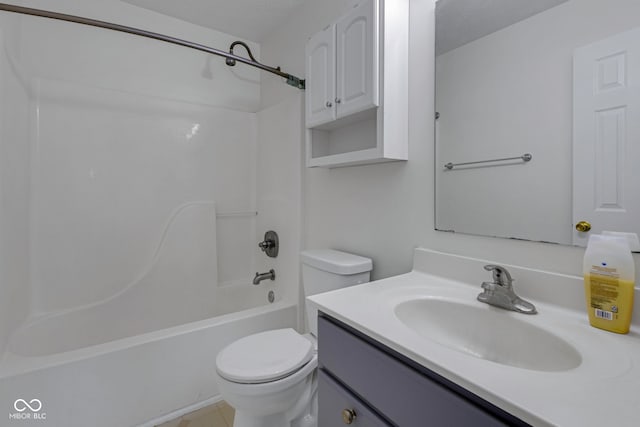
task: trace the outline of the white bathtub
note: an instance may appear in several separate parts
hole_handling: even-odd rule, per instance
[[[245,335],[274,328],[295,327],[297,317],[295,304],[282,302],[267,303],[267,288],[249,286],[221,291],[230,294],[212,309],[210,318],[156,330],[141,329],[132,337],[130,333],[118,334],[119,328],[99,328],[100,334],[87,333],[101,320],[100,311],[75,311],[29,323],[16,332],[0,365],[0,426],[104,427],[151,426],[220,399],[215,379],[215,356],[225,345]],[[102,317],[103,322],[140,324],[134,319],[115,319]],[[32,410],[21,401],[15,404],[19,398],[31,404]],[[246,306],[264,304],[253,308]]]

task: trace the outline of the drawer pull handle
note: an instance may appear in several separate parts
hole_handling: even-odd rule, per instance
[[[342,418],[345,424],[351,424],[355,421],[356,417],[356,413],[355,410],[351,409],[343,409],[342,414]]]

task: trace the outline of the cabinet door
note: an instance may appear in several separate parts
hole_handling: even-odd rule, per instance
[[[336,25],[337,33],[337,94],[334,101],[337,105],[336,113],[338,118],[365,110],[378,105],[378,24],[377,1],[373,0],[364,0],[358,4],[346,15],[341,18]]]
[[[307,83],[306,94],[306,124],[308,128],[335,120],[335,27],[333,25],[314,35],[306,44],[306,79]]]

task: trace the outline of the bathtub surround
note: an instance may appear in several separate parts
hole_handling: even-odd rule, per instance
[[[0,349],[7,336],[6,328],[25,318],[99,302],[129,287],[145,268],[149,270],[169,217],[186,202],[215,201],[219,212],[255,212],[256,112],[259,100],[259,72],[248,67],[231,71],[220,61],[210,63],[215,80],[201,77],[206,56],[157,42],[84,26],[2,12],[3,55],[3,110],[2,143],[11,166],[2,169],[8,176],[3,181],[3,220],[12,223],[3,233],[2,243],[12,247],[1,259],[13,266],[1,270],[7,276],[0,287],[3,301],[12,301],[12,308],[0,310]],[[183,37],[200,43],[226,45],[235,38],[115,1],[61,2],[18,2],[21,6],[59,7],[58,11],[109,20]],[[234,258],[248,261],[243,264],[220,262],[219,282],[232,282],[242,272],[251,277],[255,216],[232,220],[220,219],[218,226],[220,245]],[[235,227],[243,232],[234,234],[241,247],[228,244],[227,230]],[[242,167],[224,167],[233,161]],[[259,45],[249,44],[259,54]]]
[[[123,291],[140,292],[159,268],[173,271],[176,276],[160,275],[151,288],[160,286],[180,293],[153,300],[158,310],[166,311],[178,296],[204,300],[209,298],[198,290],[214,290],[216,282],[224,284],[244,273],[248,277],[253,269],[250,262],[230,264],[224,262],[226,257],[249,260],[253,237],[250,231],[256,216],[227,218],[225,212],[254,212],[253,157],[255,153],[255,117],[250,113],[172,102],[164,112],[157,102],[138,96],[67,85],[60,92],[57,82],[41,82],[36,101],[38,116],[35,132],[37,137],[31,188],[33,200],[31,252],[33,313],[49,313],[107,301]],[[217,251],[224,255],[216,269]],[[133,111],[114,106],[131,105]],[[182,282],[182,290],[172,285]],[[239,221],[242,229],[233,228]]]
[[[224,345],[246,334],[298,325],[300,223],[301,95],[294,87],[283,102],[260,111],[260,72],[248,67],[226,67],[223,60],[159,42],[94,28],[1,12],[0,88],[2,95],[0,146],[5,164],[0,175],[0,237],[3,268],[0,277],[0,405],[10,407],[17,398],[39,398],[47,408],[47,426],[139,425],[168,413],[191,410],[219,399],[212,366],[216,354]],[[237,38],[115,1],[33,1],[15,3],[138,27],[212,46],[226,46]],[[270,259],[261,254],[257,245],[268,228],[278,231],[282,247],[278,258]],[[264,267],[279,271],[275,282],[250,285],[254,273]],[[267,292],[275,291],[276,302],[267,306]],[[248,41],[258,60],[261,46]]]

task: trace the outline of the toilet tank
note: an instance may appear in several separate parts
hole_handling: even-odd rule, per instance
[[[317,337],[317,307],[312,303],[306,300],[306,297],[346,287],[369,282],[372,268],[372,261],[368,258],[348,253],[330,249],[317,249],[301,251],[302,277],[305,300],[305,305],[310,332]]]

